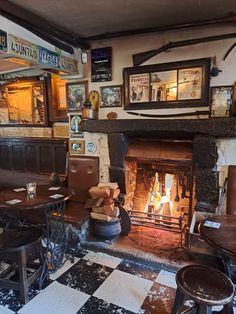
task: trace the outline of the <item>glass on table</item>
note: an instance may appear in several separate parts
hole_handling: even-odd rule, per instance
[[[29,197],[32,197],[36,195],[36,183],[34,182],[30,182],[26,184],[27,193]]]

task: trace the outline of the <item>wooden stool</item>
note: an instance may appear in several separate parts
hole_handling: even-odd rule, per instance
[[[27,263],[29,260],[30,254],[33,248],[37,247],[39,249],[39,253],[36,258],[41,259],[41,232],[39,229],[32,227],[20,227],[16,229],[11,229],[3,232],[0,236],[0,261],[5,261],[9,264],[8,268],[0,273],[0,288],[5,288],[10,289],[19,290],[22,302],[25,304],[29,301],[29,295],[28,293],[29,287],[35,280],[39,278],[40,272],[40,267],[39,263]],[[9,279],[6,279],[8,275],[12,273],[13,271],[17,272],[19,276],[18,281],[14,281]],[[33,271],[30,275],[26,273],[28,268]]]
[[[207,266],[201,265],[196,265],[192,264],[184,267],[179,270],[176,275],[176,280],[177,286],[176,295],[174,303],[172,310],[172,314],[179,314],[182,307],[185,299],[187,298],[195,302],[195,307],[191,309],[183,312],[187,313],[212,314],[212,306],[217,305],[223,305],[225,310],[226,308],[228,313],[233,313],[232,309],[233,307],[231,302],[233,298],[234,294],[234,286],[232,282],[226,275],[219,271],[213,268]]]

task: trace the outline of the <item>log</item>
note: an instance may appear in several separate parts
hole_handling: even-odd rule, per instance
[[[93,187],[91,188],[90,188],[89,192],[92,198],[93,199],[97,199],[109,197],[110,193],[110,189],[109,188],[101,187],[102,188],[97,187]]]
[[[107,182],[103,183],[99,183],[98,186],[99,187],[107,187],[113,189],[117,189],[118,187],[118,186],[117,182]]]
[[[97,220],[108,221],[108,222],[112,220],[113,219],[109,216],[104,214],[94,213],[96,212],[91,212],[90,215],[91,218]]]

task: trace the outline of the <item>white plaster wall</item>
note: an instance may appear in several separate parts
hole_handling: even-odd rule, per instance
[[[109,182],[109,171],[110,161],[108,147],[108,138],[107,134],[95,133],[90,133],[86,132],[84,133],[85,147],[85,155],[87,156],[100,157],[99,160],[99,170],[100,182]],[[96,146],[96,150],[94,153],[90,153],[87,146],[90,142],[94,143]]]
[[[221,189],[220,190],[220,197],[221,195],[222,189],[224,185],[225,179],[227,178],[228,174],[228,166],[231,165],[236,165],[236,138],[224,139],[226,138],[219,138],[217,141],[217,152],[218,154],[217,169],[219,172],[219,185]],[[225,213],[226,211],[226,197],[225,195],[222,208],[222,212]]]
[[[235,32],[235,26],[220,26],[188,29],[148,34],[98,41],[93,42],[92,48],[96,48],[112,46],[113,59],[112,62],[112,81],[108,82],[91,83],[90,65],[87,66],[87,74],[84,78],[89,80],[89,90],[96,90],[100,92],[100,87],[103,86],[123,84],[122,69],[126,67],[132,67],[132,54],[158,48],[170,41],[177,41],[202,37],[212,36]],[[230,54],[225,61],[221,60],[229,47],[235,42],[235,38],[225,40],[217,41],[172,49],[170,52],[164,52],[159,54],[143,64],[144,65],[156,64],[170,62],[187,60],[210,57],[216,56],[217,64],[222,71],[217,77],[211,79],[210,86],[233,85],[236,80],[236,47]],[[118,119],[135,119],[136,117],[128,114],[121,108],[99,108],[99,119],[107,119],[107,113],[115,110],[118,114]],[[141,113],[162,114],[181,112],[191,112],[196,110],[196,108],[182,108],[180,109],[175,109],[137,110]],[[208,107],[202,107],[201,109],[208,109]]]
[[[218,149],[218,159],[217,164],[218,168],[227,165],[236,165],[236,138],[225,139],[221,138],[222,139],[218,139],[217,143]]]

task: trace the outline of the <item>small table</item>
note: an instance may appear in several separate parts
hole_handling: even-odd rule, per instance
[[[236,216],[226,215],[219,216],[213,216],[209,217],[202,221],[199,227],[200,234],[203,239],[211,245],[215,247],[225,254],[232,257],[236,257]],[[215,223],[220,223],[220,228],[214,228],[205,225],[205,221]]]
[[[41,223],[44,228],[43,232],[45,245],[46,249],[45,256],[43,260],[43,265],[42,274],[40,280],[40,288],[42,285],[49,272],[55,271],[61,267],[66,247],[66,242],[64,222],[64,217],[65,201],[69,199],[71,195],[70,191],[63,187],[54,187],[37,185],[35,196],[28,196],[26,189],[22,188],[18,189],[8,189],[0,192],[0,215],[4,212],[10,212],[17,223],[21,223],[21,216],[24,211],[25,215],[25,222],[27,225],[27,211],[39,215],[40,213],[43,218]],[[8,202],[12,201],[15,200],[14,205]]]
[[[232,278],[231,274],[230,265],[230,257],[236,257],[236,216],[228,215],[222,215],[218,216],[213,216],[209,217],[202,221],[199,227],[200,234],[203,239],[211,245],[218,249],[221,253],[221,256],[224,264],[225,270],[226,275],[230,278]],[[227,314],[233,314],[233,308],[232,304],[227,306]],[[211,226],[211,223],[216,223],[220,224],[218,229]]]

